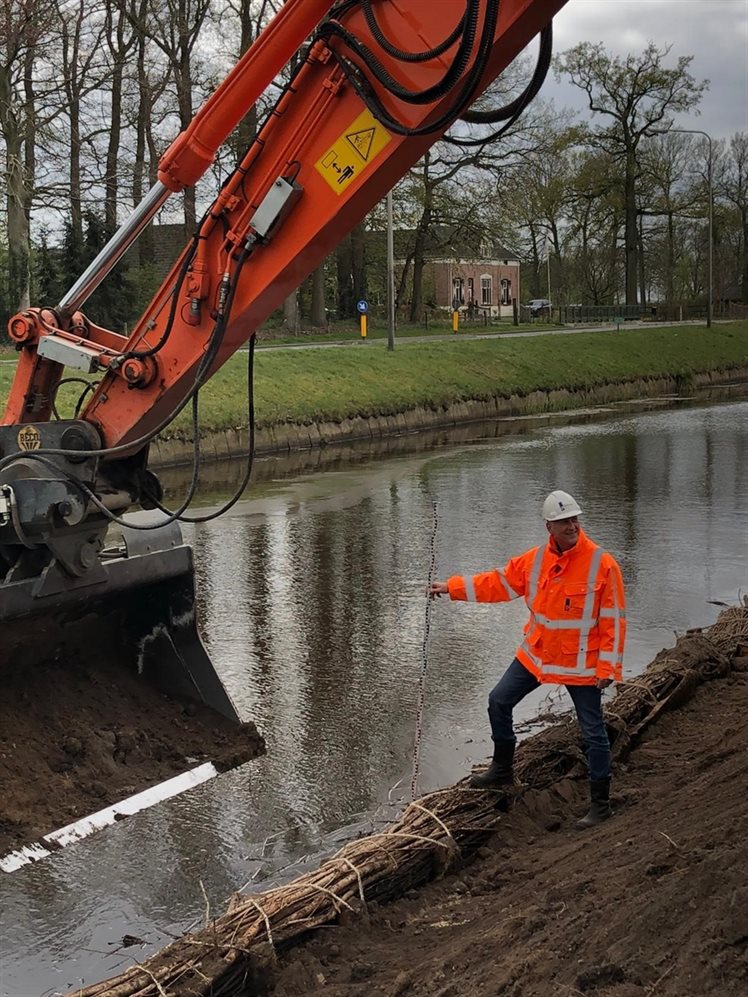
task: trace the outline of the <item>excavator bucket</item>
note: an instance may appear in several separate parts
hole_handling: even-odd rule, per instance
[[[8,660],[22,656],[28,668],[36,661],[70,659],[113,656],[128,660],[134,673],[172,698],[201,703],[239,725],[241,720],[215,669],[197,631],[192,550],[182,542],[180,527],[174,524],[147,531],[123,527],[119,545],[105,552],[96,578],[45,593],[44,581],[36,578],[7,583],[0,588],[0,626],[2,630],[3,656]]]
[[[242,722],[208,655],[197,630],[192,552],[175,524],[146,532],[125,526],[85,579],[42,577],[6,581],[0,588],[0,782],[4,786],[0,807],[0,870],[11,871],[89,833],[263,754],[265,745],[252,722]],[[132,518],[142,525],[146,513]]]

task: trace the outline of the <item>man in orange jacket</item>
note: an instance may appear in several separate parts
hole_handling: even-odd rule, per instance
[[[620,570],[614,558],[590,540],[578,524],[582,511],[572,496],[558,489],[547,496],[542,511],[550,541],[509,560],[503,570],[496,569],[467,578],[458,575],[431,585],[430,596],[448,594],[453,601],[501,602],[523,597],[530,611],[523,641],[507,671],[489,695],[488,710],[494,744],[493,760],[486,773],[470,778],[474,788],[492,788],[512,783],[516,741],[512,721],[513,708],[542,682],[565,685],[572,699],[587,750],[591,803],[588,814],[576,824],[582,830],[610,818],[610,745],[602,709],[601,691],[621,677],[626,624],[624,587]]]

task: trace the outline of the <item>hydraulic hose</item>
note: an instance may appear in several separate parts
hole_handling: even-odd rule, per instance
[[[514,119],[534,98],[540,90],[545,79],[551,62],[553,46],[552,21],[540,31],[540,50],[533,75],[527,87],[516,99],[501,107],[483,111],[470,109],[463,112],[460,117],[466,122],[478,124],[494,123]]]
[[[431,134],[450,125],[473,98],[483,75],[493,42],[499,11],[499,0],[487,0],[485,13],[477,53],[461,87],[451,105],[440,117],[417,128],[411,128],[394,118],[385,109],[364,70],[369,69],[381,86],[395,97],[410,103],[433,102],[453,89],[473,54],[475,46],[475,31],[472,23],[479,15],[479,4],[474,0],[469,0],[464,20],[460,49],[455,61],[439,83],[425,91],[415,95],[396,84],[364,45],[337,22],[328,21],[320,27],[319,38],[339,37],[361,59],[363,67],[337,51],[332,51],[350,83],[375,117],[396,134],[410,136]],[[428,95],[428,101],[420,99],[424,93]]]

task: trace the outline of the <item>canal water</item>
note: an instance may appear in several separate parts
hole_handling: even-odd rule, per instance
[[[540,511],[544,495],[557,486],[571,492],[581,504],[586,532],[619,559],[627,586],[629,631],[624,670],[631,678],[687,628],[713,623],[722,603],[733,603],[748,585],[748,401],[719,404],[671,404],[657,411],[622,411],[499,423],[388,443],[389,454],[373,454],[371,444],[311,456],[325,468],[301,472],[297,461],[260,460],[251,494],[221,519],[185,530],[196,551],[200,615],[206,643],[239,708],[267,738],[267,756],[0,880],[0,993],[6,997],[60,993],[119,972],[209,916],[220,914],[230,893],[240,887],[261,891],[316,865],[349,837],[381,828],[411,797],[417,767],[416,793],[453,783],[490,752],[485,703],[487,693],[513,656],[525,616],[523,605],[477,606],[424,599],[428,580],[493,567],[546,537]],[[523,736],[537,728],[540,718],[569,707],[562,690],[551,687],[529,697],[518,715]],[[240,462],[213,468],[202,498],[217,503],[241,477]],[[415,734],[421,681],[424,694],[422,735],[416,767]],[[185,475],[166,476],[175,498]]]

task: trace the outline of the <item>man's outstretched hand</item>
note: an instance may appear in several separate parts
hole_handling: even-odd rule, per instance
[[[439,597],[444,594],[448,594],[448,586],[446,582],[437,581],[432,583],[427,593],[430,598]]]

